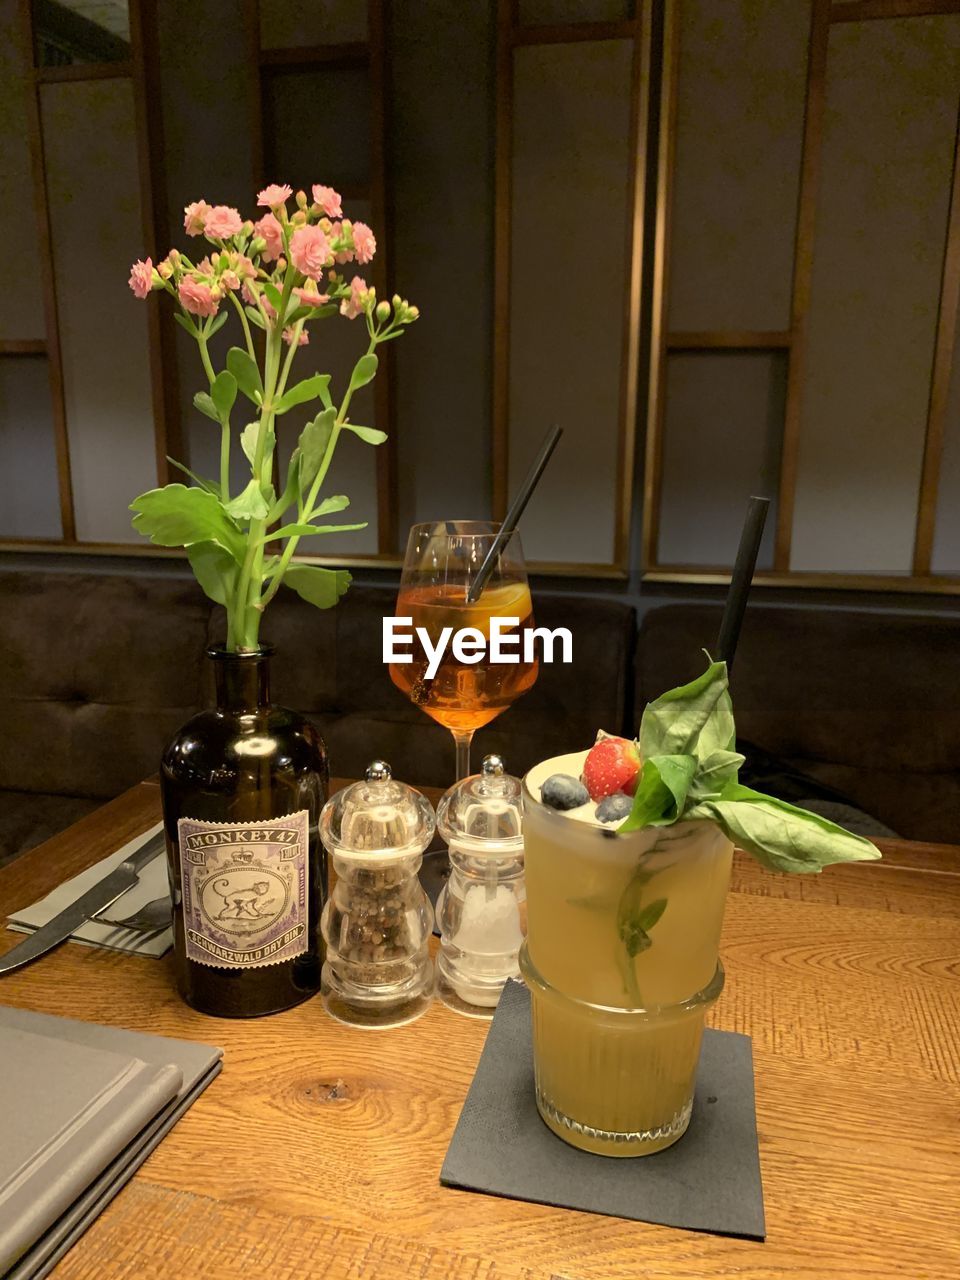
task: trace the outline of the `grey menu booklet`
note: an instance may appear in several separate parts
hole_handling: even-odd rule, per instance
[[[0,1111],[0,1275],[15,1280],[45,1276],[140,1165],[221,1067],[221,1051],[209,1046],[81,1022],[0,1006],[0,1068],[5,1089]]]

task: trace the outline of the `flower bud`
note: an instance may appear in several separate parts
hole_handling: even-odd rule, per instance
[[[158,263],[157,271],[162,280],[168,280],[174,275],[174,269],[169,260],[165,260]]]
[[[286,259],[281,256],[277,259],[276,268],[277,273],[281,273],[286,270],[287,264]]]
[[[296,192],[296,203],[299,210],[306,212],[308,207],[308,203],[306,195],[304,191],[300,190]]]
[[[383,301],[378,304],[376,311],[377,318],[382,321],[388,319],[390,314],[390,303]]]
[[[302,209],[298,209],[293,215],[290,220],[291,224],[295,226],[303,226],[307,221],[307,215]]]
[[[394,294],[392,300],[392,305],[395,311],[399,312],[402,308],[402,301],[399,294]]]
[[[328,217],[320,217],[318,224],[317,224],[324,233],[329,236],[334,226]],[[314,206],[321,212],[320,206]]]
[[[419,309],[415,306],[409,306],[406,310],[406,314],[409,320],[416,320],[419,316]]]
[[[244,222],[241,229],[241,233],[244,237],[248,237],[252,234],[254,225],[253,222],[248,220]]]
[[[179,265],[181,256],[178,250],[172,247],[168,254],[168,261],[175,267]]]
[[[266,241],[263,237],[257,236],[253,240],[250,246],[250,253],[257,255],[262,254],[266,246]]]

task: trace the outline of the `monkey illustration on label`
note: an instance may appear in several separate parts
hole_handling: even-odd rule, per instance
[[[304,810],[286,817],[253,825],[206,823],[184,818],[178,822],[186,951],[188,958],[217,967],[254,967],[286,960],[307,951],[308,812]]]

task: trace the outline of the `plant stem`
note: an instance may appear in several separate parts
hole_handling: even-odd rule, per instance
[[[221,500],[225,503],[230,500],[230,432],[229,421],[223,421],[221,425],[220,474]]]
[[[244,333],[247,351],[251,358],[255,360],[256,358],[252,337],[247,318],[240,301],[235,294],[231,291],[229,296],[240,317]]]
[[[321,465],[311,486],[306,504],[306,511],[312,511],[320,489],[325,479],[352,396],[352,388],[348,388],[333,427]],[[300,535],[293,535],[286,543],[268,589],[260,601],[261,611],[271,601],[279,588],[285,572],[296,549]],[[374,353],[377,343],[377,337],[371,333],[371,339],[366,355]]]
[[[207,346],[206,336],[201,328],[198,332],[197,339],[200,351],[201,358],[210,386],[214,383],[216,376],[211,363]]]

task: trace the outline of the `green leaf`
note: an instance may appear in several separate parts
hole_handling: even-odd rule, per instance
[[[624,833],[650,826],[669,825],[677,821],[683,810],[689,790],[697,769],[697,759],[694,755],[651,756],[644,761],[631,812],[617,830]]]
[[[329,387],[330,375],[324,374],[316,374],[296,384],[285,392],[275,404],[274,409],[277,414],[281,414],[298,405],[320,397],[323,391]]]
[[[212,398],[207,392],[199,392],[194,395],[193,400],[194,407],[210,419],[218,423],[220,422],[220,416]]]
[[[262,330],[266,330],[266,323],[262,313],[259,309],[249,305],[244,305],[244,311],[250,321],[257,327]]]
[[[187,555],[196,579],[207,596],[217,603],[226,605],[235,591],[238,566],[231,555],[212,542],[201,542],[187,548]]]
[[[240,520],[264,520],[269,512],[269,505],[262,492],[259,482],[255,479],[251,479],[245,489],[235,498],[223,505],[226,512],[234,518]]]
[[[173,466],[193,480],[199,487],[219,497],[220,491],[219,485],[214,482],[206,480],[198,476],[187,467],[167,454],[167,460]]]
[[[345,509],[350,505],[350,499],[345,495],[333,495],[323,500],[306,518],[311,520],[320,515],[335,513]]]
[[[262,401],[263,389],[259,370],[256,363],[245,350],[237,347],[231,347],[227,354],[227,368],[236,380],[239,389],[249,400],[258,405]]]
[[[350,381],[350,391],[357,390],[372,381],[376,374],[378,367],[378,357],[374,354],[368,353],[360,357],[353,371]]]
[[[252,467],[255,461],[257,441],[260,429],[259,422],[248,423],[241,434],[240,441],[242,449]],[[272,457],[276,441],[274,430],[268,429],[266,437],[263,457],[266,462]]]
[[[222,328],[226,324],[229,314],[227,311],[223,311],[211,321],[206,331],[207,341]]]
[[[641,952],[647,950],[652,944],[649,932],[661,918],[667,906],[667,899],[662,898],[640,908],[638,895],[642,890],[642,886],[633,878],[628,884],[618,906],[618,935],[631,960]]]
[[[281,291],[272,282],[264,281],[261,286],[269,301],[278,315],[282,309],[283,301]]]
[[[294,523],[282,527],[264,537],[264,543],[291,536],[304,536],[361,530],[368,527],[368,521],[356,524],[319,526],[308,523]]]
[[[719,749],[712,752],[701,761],[690,789],[690,796],[698,800],[719,796],[726,784],[737,781],[739,769],[744,762],[745,757],[738,752]]]
[[[324,410],[303,428],[298,445],[300,453],[299,476],[300,492],[306,493],[320,469],[333,429],[336,417],[336,410],[332,407]]]
[[[157,545],[187,547],[210,540],[230,553],[239,564],[243,561],[245,540],[214,494],[199,488],[189,488],[180,484],[170,484],[141,494],[129,507],[135,513],[132,523],[137,530]]]
[[[722,662],[710,663],[704,674],[690,683],[668,691],[645,708],[641,721],[639,743],[641,755],[644,759],[657,755],[695,755],[701,762],[718,749],[732,751],[735,746],[735,729],[729,693],[726,664]]]
[[[216,377],[211,387],[210,397],[221,422],[226,422],[229,416],[236,398],[238,385],[235,376],[227,370],[222,370]]]
[[[354,424],[348,422],[343,424],[346,429],[351,431],[367,443],[373,445],[377,445],[381,444],[388,438],[387,433],[380,430]]]
[[[175,321],[179,324],[195,339],[199,337],[199,332],[195,324],[185,315],[175,311],[174,316]]]
[[[637,917],[637,923],[646,931],[652,929],[662,916],[667,906],[667,899],[661,898],[645,906],[639,913]]]
[[[267,520],[269,524],[278,519],[292,504],[298,495],[300,449],[298,445],[293,451],[289,460],[286,481],[282,492],[268,514]]]
[[[344,570],[332,570],[306,565],[290,565],[284,573],[283,582],[297,592],[301,597],[319,608],[333,607],[350,586],[351,574]]]
[[[818,873],[825,866],[835,863],[877,859],[881,856],[879,850],[865,838],[851,833],[827,819],[736,783],[728,783],[719,798],[702,802],[686,814],[687,818],[714,820],[721,825],[730,839],[769,868],[778,871],[800,873]]]

